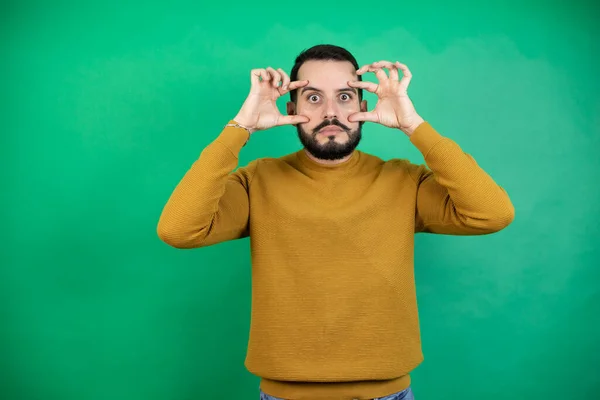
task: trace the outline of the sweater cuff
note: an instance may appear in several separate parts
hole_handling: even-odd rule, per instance
[[[419,125],[409,138],[415,147],[421,152],[424,157],[426,157],[433,147],[442,140],[445,138],[439,133],[426,121]]]
[[[238,155],[243,147],[245,146],[249,139],[249,133],[246,129],[242,128],[234,127],[227,127],[226,125],[219,135],[216,140],[222,144],[230,150],[233,154]],[[227,124],[236,124],[236,121],[230,120]]]

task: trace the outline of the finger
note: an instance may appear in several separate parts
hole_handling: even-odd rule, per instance
[[[406,65],[399,62],[396,62],[396,66],[403,72],[403,76],[401,80],[400,81],[400,86],[404,88],[406,90],[408,87],[412,78],[412,75],[409,69]]]
[[[375,63],[370,63],[372,64],[366,64],[364,65],[356,71],[357,75],[363,74],[367,72],[373,71],[375,67],[374,66]]]
[[[368,66],[362,67],[361,69],[357,71],[357,75],[361,75],[367,72],[371,72],[375,73],[376,76],[380,82],[382,82],[389,79],[385,72],[382,68],[373,66],[374,65],[370,65]]]
[[[388,69],[395,68],[395,63],[385,60],[381,60],[383,61],[379,61],[372,64],[372,67],[379,68],[386,68]]]
[[[373,66],[377,68],[385,68],[389,70],[389,79],[392,80],[396,80],[396,82],[399,78],[398,69],[399,68],[397,64],[398,62],[393,63],[389,61],[385,60],[374,63],[373,62]]]
[[[388,67],[390,72],[390,79],[398,81],[399,79],[399,75],[398,70],[399,68],[397,64],[399,63],[397,61],[390,66]]]
[[[356,71],[357,74],[367,72],[367,69],[372,65],[370,64],[365,64]]]
[[[298,88],[306,86],[309,82],[308,80],[304,80],[300,81],[295,81],[290,83],[289,86],[288,91],[294,90]]]
[[[264,72],[266,71],[263,69],[252,69],[251,72],[251,81],[252,85],[255,85],[260,83],[260,79]]]
[[[297,124],[306,123],[310,121],[311,120],[307,117],[302,115],[293,115],[283,116],[283,115],[279,117],[279,118],[276,125],[278,126],[287,125],[293,125]]]
[[[370,122],[379,122],[379,119],[377,115],[372,111],[370,112],[360,112],[354,113],[348,116],[348,120],[351,122],[367,121]]]
[[[290,82],[290,78],[288,74],[281,68],[278,68],[277,70],[280,74],[282,78],[282,89],[287,90],[288,86]]]
[[[267,69],[261,69],[260,72],[260,77],[262,81],[269,81],[271,78],[270,74],[265,70]]]
[[[272,78],[272,82],[271,82],[273,87],[278,87],[281,80],[281,76],[275,69],[271,67],[267,67],[266,71],[267,70],[268,71]]]
[[[366,81],[349,81],[347,82],[350,87],[353,87],[366,90],[372,93],[376,93],[377,90],[379,85],[375,83]]]
[[[360,70],[364,70],[382,68],[387,68],[389,69],[395,67],[395,64],[391,62],[386,60],[381,60],[383,61],[372,62],[374,63],[364,65]]]

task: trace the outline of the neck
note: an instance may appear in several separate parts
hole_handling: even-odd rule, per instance
[[[352,153],[340,159],[332,160],[321,159],[316,157],[309,152],[305,149],[304,150],[305,152],[310,159],[318,163],[326,165],[334,165],[342,163],[346,161],[352,157]]]

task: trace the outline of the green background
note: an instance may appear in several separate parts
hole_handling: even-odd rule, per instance
[[[251,68],[281,67],[290,72],[296,54],[317,43],[333,43],[351,50],[361,65],[382,59],[405,62],[414,74],[409,92],[420,114],[469,153],[509,192],[516,208],[516,220],[503,232],[483,237],[417,236],[416,270],[425,362],[412,373],[416,399],[597,399],[600,392],[600,266],[599,257],[600,111],[598,69],[598,6],[589,1],[549,2],[442,2],[277,2],[125,1],[127,2],[4,1],[0,9],[1,143],[2,211],[0,287],[0,398],[10,400],[126,400],[258,399],[258,379],[243,366],[250,318],[250,279],[249,244],[247,238],[192,251],[172,249],[157,238],[156,223],[171,191],[202,150],[237,112],[249,91]],[[367,122],[360,148],[384,158],[403,157],[419,163],[423,159],[403,134]],[[242,151],[240,163],[295,151],[300,145],[293,127],[283,127],[257,133]],[[376,99],[366,93],[371,110]]]

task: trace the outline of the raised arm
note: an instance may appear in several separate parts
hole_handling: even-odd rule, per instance
[[[465,152],[452,140],[439,134],[428,122],[423,122],[411,135],[410,140],[422,153],[427,165],[408,164],[409,172],[417,187],[416,231],[433,233],[459,235],[476,235],[497,232],[510,224],[514,217],[514,208],[506,191],[500,186],[478,165],[473,157]]]
[[[248,190],[258,162],[254,160],[246,167],[233,171],[238,165],[238,155],[248,136],[248,132],[241,128],[226,127],[215,140],[205,148],[175,188],[163,209],[157,228],[158,235],[162,241],[176,248],[196,248],[247,236],[247,227],[249,212]]]
[[[418,166],[407,163],[407,168],[417,187],[416,231],[451,234],[481,234],[495,232],[507,226],[514,219],[514,208],[505,190],[495,183],[489,175],[480,167],[471,156],[463,152],[455,142],[441,135],[417,113],[407,92],[412,75],[407,66],[398,62],[380,61],[362,66],[356,73],[360,75],[369,72],[374,72],[379,82],[353,81],[347,82],[351,86],[364,89],[378,95],[378,101],[373,111],[355,113],[348,118],[352,121],[369,121],[400,130],[405,133],[424,156],[427,165]],[[399,80],[399,71],[404,75]],[[389,69],[389,77],[384,70]]]
[[[215,140],[205,148],[175,188],[162,211],[157,228],[159,239],[176,248],[197,248],[248,236],[249,202],[250,185],[261,160],[256,160],[234,171],[238,166],[239,154],[242,148],[254,132],[281,125],[307,122],[308,118],[304,116],[283,116],[277,108],[276,101],[280,96],[307,84],[307,81],[290,82],[289,76],[281,69],[275,70],[270,67],[266,69],[255,69],[251,71],[251,86],[250,93],[236,117],[226,126]]]

